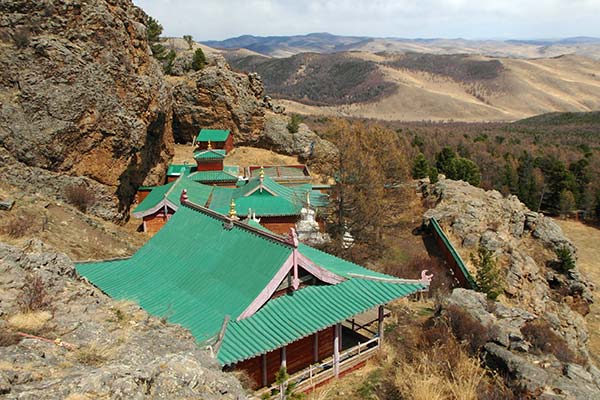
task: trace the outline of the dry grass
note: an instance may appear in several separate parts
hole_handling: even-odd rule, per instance
[[[600,242],[600,230],[596,228],[574,221],[556,219],[555,222],[559,224],[565,234],[576,246],[578,250],[577,266],[584,275],[586,277],[594,283],[595,287],[600,287],[600,264],[598,261],[600,258],[600,249],[598,245]],[[600,305],[597,300],[590,307],[590,314],[585,318],[588,326],[589,338],[588,346],[590,353],[596,362],[600,362]]]
[[[226,156],[224,163],[226,165],[233,165],[243,167],[251,165],[286,165],[299,163],[297,157],[282,155],[272,151],[265,149],[241,146],[236,148]],[[171,162],[175,164],[182,164],[187,161],[189,164],[196,165],[193,156],[193,148],[191,144],[175,144],[175,153]]]
[[[8,325],[13,329],[17,331],[21,331],[32,334],[36,334],[40,332],[45,328],[47,324],[52,318],[52,314],[47,311],[34,311],[15,314],[8,318]]]
[[[308,115],[337,116],[410,121],[431,120],[435,121],[450,120],[471,122],[480,121],[497,121],[516,120],[544,112],[559,111],[588,111],[600,108],[600,97],[597,92],[600,87],[600,78],[596,72],[600,66],[598,61],[576,56],[567,56],[556,59],[527,60],[504,58],[500,59],[507,72],[498,80],[504,91],[486,97],[484,102],[472,95],[468,86],[439,75],[435,75],[414,71],[398,70],[380,65],[386,80],[396,83],[398,87],[396,93],[372,103],[360,103],[338,106],[311,106],[288,100],[277,100],[276,102],[286,107],[287,112]],[[363,57],[364,53],[356,56]]]
[[[73,352],[74,359],[81,364],[91,366],[97,367],[102,365],[108,361],[112,357],[113,352],[110,346],[97,343],[93,343],[86,346],[81,347]]]
[[[418,400],[437,400],[452,399],[467,400],[478,399],[478,388],[481,384],[485,376],[485,371],[480,365],[478,360],[470,357],[464,352],[457,352],[458,358],[454,363],[454,369],[449,376],[444,367],[435,360],[431,360],[427,354],[417,363],[411,362],[403,362],[396,368],[394,384],[399,391],[407,398]]]

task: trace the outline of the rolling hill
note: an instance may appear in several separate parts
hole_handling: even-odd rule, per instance
[[[554,57],[567,54],[575,54],[600,59],[600,38],[586,37],[578,37],[559,39],[533,40],[487,40],[445,39],[439,38],[423,39],[383,38],[352,36],[339,36],[326,33],[311,33],[306,35],[288,36],[273,36],[263,37],[246,35],[221,41],[204,41],[205,45],[220,49],[231,49],[244,48],[263,55],[274,57],[288,57],[292,55],[307,52],[327,53],[348,51],[383,52],[414,52],[438,54],[474,54],[499,57],[534,58],[547,57]]]
[[[566,111],[591,111],[600,109],[600,61],[587,57],[572,55],[533,59],[483,56],[470,54],[393,53],[351,52],[325,53],[303,53],[283,58],[273,58],[245,51],[222,51],[232,68],[248,72],[257,72],[262,76],[267,92],[294,113],[333,116],[346,116],[387,120],[511,121],[543,113]]]

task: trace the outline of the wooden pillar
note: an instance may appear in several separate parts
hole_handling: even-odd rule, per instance
[[[286,346],[283,346],[281,349],[281,367],[285,368],[287,367],[286,350]]]
[[[379,306],[378,311],[378,328],[379,344],[381,344],[383,340],[384,332],[384,327],[383,323],[384,315],[384,306]]]
[[[319,361],[319,347],[318,338],[319,332],[316,332],[314,335],[313,346],[313,362],[316,363]]]
[[[263,354],[262,355],[261,363],[262,381],[262,385],[263,387],[267,386],[268,382],[267,369],[267,354],[265,353]]]
[[[339,352],[340,342],[340,325],[339,323],[335,325],[334,330],[334,345],[333,364],[334,374],[336,378],[339,376],[339,370],[340,356]]]

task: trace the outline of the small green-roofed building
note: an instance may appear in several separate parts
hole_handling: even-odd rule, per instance
[[[172,182],[180,176],[187,176],[192,172],[196,170],[196,166],[191,164],[169,164],[167,171],[167,181]]]
[[[142,219],[144,232],[155,235],[179,208],[181,194],[183,190],[199,204],[206,205],[211,196],[214,187],[199,184],[183,175],[176,180],[160,186],[153,187],[145,197],[132,212],[133,217]]]
[[[225,158],[226,154],[225,150],[218,150],[211,149],[207,150],[200,150],[193,152],[193,156],[195,160],[221,160]]]
[[[339,354],[362,340],[365,355],[377,346],[383,333],[383,306],[390,302],[428,288],[430,277],[424,275],[418,280],[400,279],[373,271],[298,243],[293,231],[286,237],[278,236],[252,221],[245,223],[225,216],[191,202],[179,191],[181,200],[177,212],[164,227],[130,258],[115,261],[76,263],[76,271],[113,298],[134,301],[151,314],[167,318],[169,322],[179,324],[190,330],[202,348],[208,347],[222,366],[247,372],[258,387],[272,384],[281,365],[287,365],[289,374],[293,374],[315,363],[325,362],[336,375],[346,366]],[[355,318],[368,318],[373,314],[377,333],[372,339],[355,327]]]
[[[233,142],[233,138],[229,130],[221,129],[207,129],[203,128],[200,131],[195,140],[197,146],[199,150],[212,149],[222,149],[229,153],[234,147]]]

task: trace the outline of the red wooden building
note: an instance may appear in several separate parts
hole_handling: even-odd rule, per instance
[[[198,150],[205,150],[210,148],[215,149],[225,150],[226,153],[229,153],[234,148],[233,137],[229,130],[211,129],[201,129],[195,141]]]

